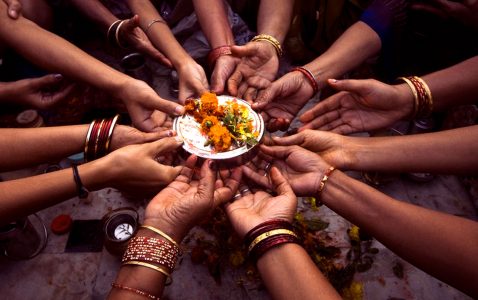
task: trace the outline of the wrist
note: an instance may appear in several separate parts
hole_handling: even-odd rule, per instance
[[[169,223],[163,217],[157,218],[148,217],[144,219],[143,225],[151,226],[160,230],[163,232],[177,243],[180,244],[183,239],[186,235],[188,231],[181,228],[183,226]]]

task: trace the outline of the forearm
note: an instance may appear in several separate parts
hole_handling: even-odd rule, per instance
[[[76,8],[79,11],[92,21],[99,26],[101,30],[106,35],[109,26],[115,21],[119,19],[109,11],[100,1],[96,0],[85,1],[83,0],[69,0]]]
[[[257,26],[258,34],[266,34],[270,35],[274,37],[282,44],[286,36],[290,26],[293,11],[294,1],[290,0],[261,0],[260,3],[258,14]]]
[[[473,104],[477,102],[478,96],[478,55],[446,69],[438,71],[422,77],[430,88],[433,98],[433,107],[435,111],[441,111],[450,107],[465,104]]]
[[[395,200],[360,182],[350,178],[339,171],[335,171],[330,177],[322,193],[322,201],[331,209],[369,233],[399,256],[441,280],[454,286],[471,295],[478,296],[478,288],[473,281],[478,275],[478,260],[475,255],[478,251],[478,224],[470,220],[434,211]]]
[[[350,164],[346,169],[359,170],[394,172],[427,172],[447,174],[474,174],[478,168],[478,158],[476,154],[478,147],[478,126],[471,126],[462,128],[431,133],[402,136],[365,138],[355,137],[347,137],[351,142],[351,147],[343,147],[347,157],[351,157]]]
[[[128,3],[132,11],[140,16],[140,25],[143,30],[156,48],[166,55],[173,65],[175,69],[179,69],[180,66],[186,62],[192,60],[188,53],[181,46],[174,36],[169,27],[164,21],[150,0],[129,0]],[[150,23],[154,20],[163,20],[163,22],[156,22],[152,24]]]
[[[327,280],[318,269],[303,248],[296,244],[284,244],[269,250],[258,260],[257,265],[260,274],[267,288],[273,299],[337,299],[341,299],[338,294]]]
[[[203,32],[208,40],[212,49],[226,45],[234,45],[234,37],[227,16],[227,11],[223,0],[193,0],[194,8]]]
[[[63,170],[15,180],[0,182],[0,224],[6,224],[56,204],[71,198],[77,195],[77,190],[73,175],[72,169],[68,168]],[[100,167],[103,162],[97,163],[95,162],[82,165],[78,167],[79,173],[84,186],[90,190],[96,190],[106,186],[106,182],[105,169]]]
[[[10,102],[15,99],[16,87],[16,82],[0,82],[0,103],[3,103]]]
[[[51,127],[36,128],[16,129],[11,128],[5,129],[0,129],[0,156],[2,159],[0,162],[0,170],[4,171],[9,170],[17,169],[41,163],[52,161],[59,160],[75,153],[82,152],[84,149],[85,141],[88,129],[88,125],[75,125],[73,126]]]
[[[6,17],[0,17],[0,40],[11,47],[27,59],[33,62],[39,66],[48,70],[60,73],[67,77],[88,83],[116,95],[130,78],[97,60],[67,41],[39,27],[31,21],[21,17],[17,20],[13,20]],[[0,1],[0,14],[6,15],[6,5]]]
[[[318,82],[319,88],[324,88],[327,84],[327,79],[340,77],[352,70],[374,56],[378,54],[381,48],[381,41],[377,33],[365,23],[359,21],[346,30],[333,44],[327,51],[305,66],[309,70],[313,73],[315,78]]]

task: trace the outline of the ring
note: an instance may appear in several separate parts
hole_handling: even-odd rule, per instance
[[[241,192],[241,194],[244,194],[250,192],[250,189],[249,188],[245,188],[239,192]]]
[[[268,176],[268,174],[270,170],[272,167],[272,163],[268,162],[265,167],[264,169],[265,173],[264,176]]]
[[[242,197],[242,194],[240,193],[238,193],[235,195],[234,196],[232,199],[234,201]]]

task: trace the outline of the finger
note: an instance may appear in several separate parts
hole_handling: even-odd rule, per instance
[[[268,147],[270,146],[260,145],[260,150],[265,153],[263,154],[269,155],[275,159],[284,160],[286,160],[288,157],[297,146],[274,146]]]
[[[238,97],[242,99],[244,99],[244,96],[246,91],[248,87],[248,86],[246,82],[242,82],[239,87],[237,94],[237,98]]]
[[[31,79],[31,83],[34,87],[39,88],[43,88],[51,86],[57,84],[63,80],[63,75],[59,74],[51,74],[36,78]]]
[[[299,117],[299,120],[304,123],[310,122],[319,116],[323,115],[330,112],[336,112],[340,107],[340,99],[348,93],[342,92],[334,95],[320,102],[312,108],[307,111]]]
[[[367,84],[367,80],[356,80],[350,79],[344,80],[328,79],[328,84],[334,88],[339,91],[346,91],[361,94],[365,93],[368,89]]]
[[[243,77],[243,75],[241,71],[237,68],[236,69],[229,78],[227,82],[228,88],[229,93],[233,96],[237,96],[238,94],[238,88],[242,81]]]
[[[190,183],[191,179],[194,174],[195,164],[196,166],[197,160],[197,156],[193,155],[191,155],[186,161],[185,165],[184,166],[181,170],[180,174],[176,177],[175,181],[177,181],[185,183]]]
[[[213,200],[214,194],[214,185],[216,181],[216,171],[213,171],[213,167],[215,170],[214,162],[211,160],[206,160],[201,167],[199,184],[197,188],[197,193],[201,199],[209,201]]]
[[[239,187],[241,180],[242,176],[242,172],[241,168],[236,168],[232,170],[231,176],[227,179],[226,179],[224,183],[224,187],[217,189],[214,193],[214,198],[215,204],[216,206],[231,200],[237,191]]]
[[[271,170],[271,180],[274,187],[274,189],[278,195],[281,195],[286,196],[290,198],[296,198],[296,196],[293,191],[292,187],[290,185],[281,173],[278,168],[274,167]]]
[[[340,114],[338,110],[335,110],[330,112],[326,113],[321,116],[316,118],[305,124],[299,129],[301,131],[306,129],[310,129],[327,128],[327,127],[332,128],[330,124],[339,122],[343,123],[343,122],[340,118]],[[324,130],[330,130],[328,129],[321,129]],[[336,123],[334,127],[338,125]]]
[[[245,100],[249,103],[253,103],[256,97],[257,93],[257,89],[253,87],[249,86],[244,94],[244,100]]]
[[[274,132],[279,130],[282,131],[286,131],[290,125],[290,121],[289,119],[279,118],[272,118],[267,124],[267,130],[270,132]]]
[[[252,105],[253,109],[264,109],[268,103],[272,102],[277,96],[280,92],[280,87],[277,83],[272,83],[269,88],[267,88],[259,93],[254,104]]]
[[[260,174],[247,166],[242,166],[242,174],[253,182],[264,187],[265,188],[270,189],[272,186],[270,182],[268,177],[267,177],[262,174]]]
[[[7,0],[5,1],[8,6],[8,15],[13,19],[17,19],[21,13],[22,7],[20,1],[16,0]]]
[[[167,129],[165,130],[153,132],[143,132],[143,143],[153,142],[158,140],[161,139],[169,137],[175,137],[176,135],[176,131]]]
[[[334,127],[329,130],[324,130],[326,129],[319,128],[319,130],[328,131],[342,135],[344,135],[357,132],[358,131],[350,126],[351,125],[346,124],[342,124],[342,125]]]
[[[272,138],[276,144],[281,146],[296,145],[303,145],[305,141],[305,134],[303,133],[299,133],[294,135],[281,137],[276,136]]]
[[[149,151],[150,155],[154,155],[155,158],[158,154],[162,154],[170,152],[178,148],[183,144],[183,140],[180,137],[176,136],[174,137],[170,137],[159,140],[156,141],[148,144]]]
[[[54,93],[52,97],[51,96],[51,101],[54,103],[58,102],[64,99],[70,95],[71,95],[77,86],[76,84],[68,84],[59,91]]]

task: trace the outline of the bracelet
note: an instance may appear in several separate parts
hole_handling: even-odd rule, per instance
[[[272,44],[276,51],[278,56],[280,57],[283,55],[283,51],[281,45],[278,40],[274,37],[270,35],[264,34],[260,34],[258,35],[257,35],[251,39],[252,42],[261,41],[265,41],[270,43],[271,44]]]
[[[113,22],[109,27],[107,31],[107,35],[105,36],[109,37],[113,27],[115,27],[120,21],[121,23],[121,20],[117,20]]]
[[[334,170],[336,168],[331,166],[325,171],[323,176],[320,182],[319,188],[318,191],[318,196],[320,196],[323,191],[325,187],[326,183]]]
[[[162,19],[155,19],[153,20],[149,23],[148,24],[146,28],[145,33],[148,34],[150,27],[154,24],[158,22],[165,24],[167,23]]]
[[[175,241],[169,236],[165,233],[159,229],[156,228],[152,226],[147,225],[143,225],[139,227],[142,228],[148,229],[158,234],[173,244],[178,248],[179,248],[179,244]]]
[[[167,278],[165,285],[168,285],[172,283],[172,280],[170,274],[163,268],[162,267],[147,263],[139,261],[129,261],[122,264],[123,265],[136,265],[146,267],[148,268],[159,272],[166,276]]]
[[[433,110],[433,98],[430,90],[428,86],[424,80],[419,77],[415,76],[411,76],[409,77],[399,77],[399,79],[404,81],[409,86],[412,91],[414,98],[414,105],[412,115],[411,114],[412,119],[419,118],[424,118],[429,117]]]
[[[80,199],[84,199],[88,197],[89,192],[83,185],[81,179],[79,175],[78,169],[76,164],[73,164],[72,167],[73,173],[73,177],[77,188],[77,192],[78,196]]]
[[[113,119],[110,124],[109,130],[105,146],[105,150],[107,154],[108,153],[111,139],[112,137],[113,132],[117,122],[118,122],[120,116],[118,113]]]
[[[313,73],[304,67],[296,67],[291,70],[300,72],[307,78],[313,89],[313,91],[314,95],[318,93],[319,89],[318,84],[313,75]]]
[[[258,225],[249,231],[244,238],[244,243],[247,245],[251,244],[255,237],[264,233],[271,230],[282,228],[293,230],[293,227],[291,223],[287,221],[279,219],[272,219],[274,220],[267,221]]]
[[[122,21],[123,20],[116,20],[110,25],[107,31],[107,40],[112,46],[116,46],[116,42],[115,37],[116,32],[119,25]]]
[[[173,270],[177,261],[179,254],[179,248],[165,240],[151,237],[140,236],[136,236],[129,241],[128,246],[123,256],[122,261],[124,263],[130,261],[141,261],[155,264],[156,265],[161,265]]]
[[[256,237],[253,241],[248,247],[248,252],[250,253],[255,246],[264,240],[270,237],[272,237],[278,235],[291,235],[295,237],[297,237],[297,236],[293,231],[286,229],[273,229],[275,230],[268,231]]]
[[[144,291],[138,289],[132,288],[118,284],[113,282],[111,285],[114,289],[115,288],[132,292],[150,299],[160,300],[160,297],[158,297]]]
[[[119,114],[112,118],[99,120],[95,120],[90,124],[85,141],[84,152],[85,161],[87,162],[104,156],[108,153],[110,145],[113,132],[116,125],[119,119]]]
[[[125,46],[122,45],[119,38],[120,30],[120,29],[124,23],[125,22],[128,20],[122,20],[116,28],[115,36],[117,45],[122,48],[125,49],[127,49],[127,45]]]
[[[220,56],[227,55],[232,55],[231,48],[231,46],[229,45],[225,45],[223,46],[217,47],[211,50],[209,53],[207,58],[209,66],[212,68],[213,68],[216,61]]]

